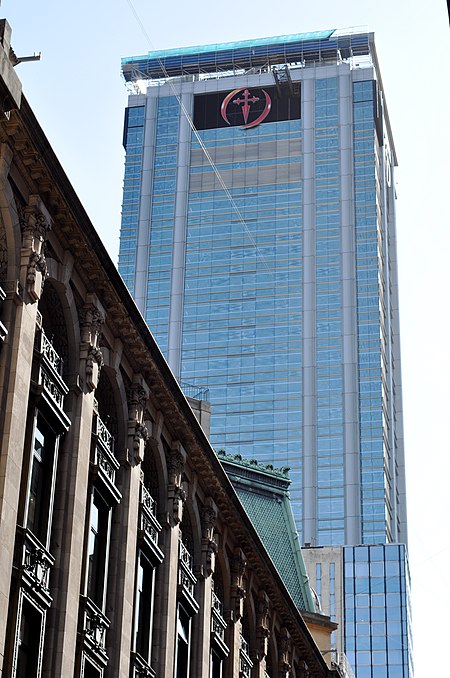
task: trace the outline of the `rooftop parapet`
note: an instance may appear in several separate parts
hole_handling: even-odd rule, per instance
[[[338,33],[334,29],[314,32],[200,46],[154,51],[142,56],[122,58],[122,71],[126,82],[134,82],[138,80],[158,80],[189,75],[197,75],[227,71],[236,71],[240,72],[255,69],[269,70],[273,66],[281,64],[296,64],[302,66],[312,63],[334,60],[341,61],[357,56],[370,54],[371,34],[367,33],[347,34]]]

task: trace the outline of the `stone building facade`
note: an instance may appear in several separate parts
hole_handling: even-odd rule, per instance
[[[316,678],[338,676],[337,670],[330,670],[237,497],[219,461],[83,209],[24,96],[13,70],[9,25],[3,21],[0,33],[1,88],[11,96],[3,95],[0,128],[0,673],[5,678],[105,677],[248,678]]]

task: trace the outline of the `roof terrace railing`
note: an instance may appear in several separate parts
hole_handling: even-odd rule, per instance
[[[360,55],[370,54],[370,34],[366,33],[338,35],[334,36],[334,30],[313,33],[298,34],[238,42],[150,52],[146,55],[126,58],[122,59],[122,72],[126,82],[133,82],[140,80],[156,81],[160,82],[175,77],[190,76],[194,79],[201,79],[208,73],[213,78],[224,72],[235,73],[247,72],[252,69],[270,70],[273,65],[287,64],[303,66],[331,60],[338,62]]]

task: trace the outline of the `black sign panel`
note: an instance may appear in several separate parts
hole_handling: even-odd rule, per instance
[[[251,128],[263,123],[300,119],[301,115],[299,83],[293,83],[293,90],[278,88],[274,86],[268,87],[249,87],[216,93],[194,96],[194,125],[198,130],[221,128],[235,126],[245,129]]]

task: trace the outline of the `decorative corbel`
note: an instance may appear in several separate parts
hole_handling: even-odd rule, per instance
[[[279,671],[280,678],[288,678],[291,667],[291,653],[292,649],[291,644],[291,637],[286,627],[282,627],[277,639],[278,643]]]
[[[176,443],[170,451],[167,462],[169,479],[168,486],[168,494],[169,522],[172,527],[180,523],[182,518],[184,503],[187,497],[186,489],[183,487],[182,476],[186,459],[186,454],[180,443]]]
[[[41,297],[45,280],[48,274],[45,256],[45,243],[48,233],[52,227],[52,221],[42,201],[38,195],[31,195],[27,206],[18,208],[19,222],[22,234],[21,265],[24,277],[22,281],[32,301],[38,301]]]
[[[212,499],[208,498],[200,510],[201,525],[202,533],[201,547],[202,551],[202,576],[207,577],[213,574],[215,566],[215,556],[218,549],[217,544],[214,538],[214,528],[217,517],[217,509]]]
[[[257,659],[260,661],[267,656],[268,646],[268,640],[270,636],[270,627],[269,608],[270,610],[269,598],[265,590],[261,589],[258,594],[257,607],[256,640],[257,638]]]
[[[297,675],[301,678],[310,678],[310,673],[309,668],[306,662],[301,660],[297,668]]]
[[[232,579],[231,584],[232,617],[232,621],[237,621],[241,619],[243,615],[243,604],[246,593],[244,583],[244,577],[246,566],[246,558],[241,548],[237,547],[234,552],[231,564],[231,575]]]
[[[139,464],[143,461],[145,444],[149,436],[149,433],[143,421],[147,395],[144,388],[139,383],[134,383],[127,392],[128,412],[128,434],[130,442],[130,450],[135,462]]]
[[[104,321],[104,315],[91,300],[79,309],[79,318],[81,337],[81,341],[80,362],[85,364],[85,378],[86,384],[89,390],[93,390],[97,387],[101,369],[103,365],[103,356],[99,344],[102,328]]]

